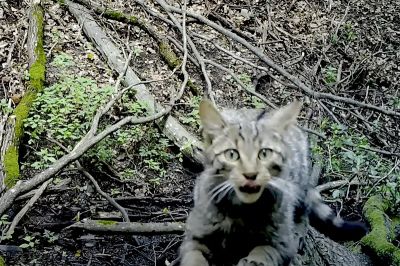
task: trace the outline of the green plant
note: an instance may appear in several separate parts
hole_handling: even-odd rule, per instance
[[[389,99],[389,103],[392,107],[393,105],[393,108],[398,109],[400,109],[400,97],[392,96],[390,100]]]
[[[39,94],[37,99],[33,105],[30,115],[25,123],[26,134],[30,136],[28,143],[33,151],[28,161],[24,163],[23,168],[29,167],[40,170],[46,168],[65,153],[55,144],[45,139],[57,140],[70,149],[84,136],[89,129],[96,110],[108,100],[115,88],[107,86],[99,88],[94,80],[85,77],[63,76],[59,82],[45,89],[43,93]],[[161,177],[166,174],[165,166],[168,161],[175,157],[169,150],[170,142],[151,123],[147,124],[125,127],[120,129],[98,143],[81,158],[96,166],[98,162],[112,163],[119,158],[130,158],[135,159],[134,168],[154,173]],[[117,104],[115,108],[119,114],[139,116],[145,116],[148,108],[147,104],[133,99],[135,91],[128,91]],[[103,129],[111,122],[104,119],[99,126],[99,131]],[[130,167],[129,163],[124,163],[125,169],[118,169],[123,172]],[[135,175],[135,170],[129,173],[129,178]]]
[[[70,67],[75,65],[73,58],[71,55],[61,52],[61,53],[56,55],[53,60],[50,64],[53,66],[57,67],[64,68]]]
[[[239,79],[241,81],[246,85],[250,87],[253,87],[251,78],[249,74],[245,73],[242,73],[237,76]]]
[[[324,80],[327,85],[332,84],[336,82],[337,76],[337,69],[333,67],[328,67],[324,72]]]
[[[10,222],[8,220],[8,215],[6,214],[4,215],[2,215],[0,219],[0,227],[3,226],[10,224]]]
[[[322,119],[320,127],[328,136],[327,140],[322,145],[313,145],[311,149],[312,153],[318,157],[327,159],[323,161],[326,171],[324,176],[334,179],[339,179],[356,177],[361,181],[367,182],[371,180],[371,177],[378,177],[385,176],[394,166],[394,162],[385,159],[375,152],[368,150],[370,146],[368,139],[364,136],[356,132],[351,129],[339,124],[329,122],[327,119]],[[394,178],[400,176],[400,169],[398,168],[392,171],[390,182],[384,187],[378,186],[373,193],[385,193],[386,196],[392,198],[394,204],[400,197],[398,184],[400,179]],[[333,198],[343,197],[343,191],[334,191]],[[371,190],[370,186],[364,189]]]
[[[34,248],[35,245],[39,244],[39,240],[34,237],[35,236],[28,236],[30,235],[26,236],[22,239],[26,242],[22,244],[19,247],[26,249],[30,248]]]
[[[200,125],[199,109],[199,105],[201,100],[201,97],[199,96],[194,96],[189,99],[189,106],[192,110],[185,116],[183,117],[179,117],[179,120],[184,124],[192,126],[196,128],[198,128]]]
[[[388,204],[389,206],[389,210],[391,213],[395,213],[395,214],[400,212],[400,175],[398,172],[397,175],[389,176],[387,182],[377,188],[379,192]]]
[[[352,41],[356,39],[356,37],[357,37],[352,25],[350,22],[347,22],[344,26],[344,31],[345,37],[347,41]]]
[[[143,52],[143,48],[139,46],[136,45],[133,49],[133,51],[132,49],[134,55],[136,56],[134,57],[139,57],[142,52]]]
[[[254,92],[255,90],[255,88],[252,82],[250,75],[247,74],[247,73],[243,73],[239,75],[238,74],[239,81],[240,79],[247,88],[249,90]],[[257,97],[253,96],[248,96],[244,98],[249,102],[253,108],[260,109],[265,108],[265,103]]]
[[[0,112],[2,115],[11,114],[13,110],[8,104],[7,99],[1,99],[0,102]]]
[[[55,139],[70,147],[86,133],[90,126],[90,122],[98,107],[105,103],[112,91],[112,87],[105,87],[99,88],[94,80],[83,77],[66,77],[58,83],[46,89],[39,94],[31,109],[30,116],[26,119],[25,124],[26,133],[30,136],[28,143],[29,145],[36,146],[41,143],[43,139],[48,138]],[[64,154],[56,144],[44,147],[39,150],[34,152],[36,160],[31,165],[36,169],[43,169]]]
[[[55,234],[55,233],[45,229],[43,234],[44,238],[46,238],[48,243],[54,243],[59,238],[58,234]]]

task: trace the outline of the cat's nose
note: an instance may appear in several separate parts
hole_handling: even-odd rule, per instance
[[[243,173],[243,175],[246,179],[251,180],[255,180],[257,176],[257,173]]]

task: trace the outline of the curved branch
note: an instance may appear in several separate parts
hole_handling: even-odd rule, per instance
[[[220,33],[227,36],[236,41],[240,43],[252,52],[270,67],[275,70],[302,90],[307,94],[317,99],[328,99],[355,105],[373,110],[389,115],[396,116],[400,117],[400,113],[392,110],[388,110],[374,105],[357,101],[349,98],[338,96],[331,94],[318,92],[313,90],[299,79],[290,73],[282,67],[278,65],[274,62],[268,57],[259,49],[251,44],[241,37],[219,25],[198,14],[188,11],[187,10],[187,15],[198,20],[203,23],[211,27]],[[169,5],[165,7],[167,7],[169,11],[182,14],[182,10],[173,6]]]

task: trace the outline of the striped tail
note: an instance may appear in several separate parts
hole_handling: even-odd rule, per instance
[[[309,218],[310,218],[310,224],[320,232],[325,235],[334,240],[359,240],[368,233],[368,229],[365,224],[361,222],[357,222],[345,221],[339,217],[336,216],[331,208],[327,205],[323,203],[320,193],[316,190],[311,190],[308,194],[308,198],[310,201],[311,206]]]

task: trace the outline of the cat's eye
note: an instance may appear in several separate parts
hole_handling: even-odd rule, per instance
[[[265,160],[271,155],[272,151],[271,149],[264,148],[260,150],[258,156],[259,159],[261,160]]]
[[[227,160],[234,161],[238,160],[240,156],[239,155],[238,151],[234,149],[229,149],[224,152],[224,153]]]

